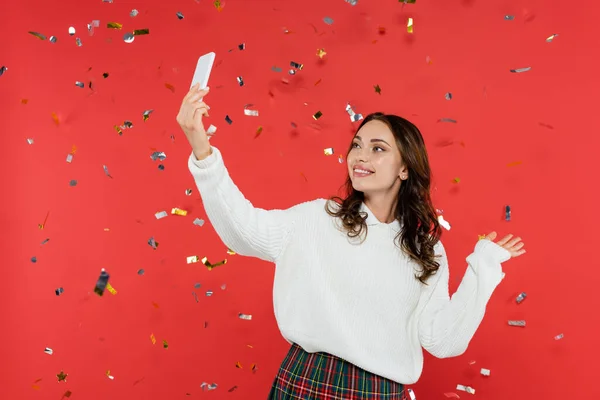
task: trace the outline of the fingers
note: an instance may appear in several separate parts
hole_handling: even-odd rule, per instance
[[[520,237],[517,237],[511,240],[506,243],[506,247],[513,247],[518,243],[522,240],[521,239]]]
[[[497,242],[498,245],[503,246],[514,236],[511,234],[509,234]]]
[[[493,232],[492,232],[485,236],[485,238],[492,241],[496,238],[497,234],[494,230]]]

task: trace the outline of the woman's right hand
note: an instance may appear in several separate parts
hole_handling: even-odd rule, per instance
[[[211,147],[208,138],[207,134],[202,121],[203,116],[209,117],[208,111],[210,108],[207,104],[199,100],[207,95],[209,91],[208,87],[202,90],[199,89],[199,84],[195,84],[190,90],[183,99],[179,112],[176,119],[186,136],[190,144],[197,159],[200,160],[205,158],[212,153]]]

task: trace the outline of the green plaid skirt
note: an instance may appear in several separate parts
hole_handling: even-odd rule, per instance
[[[290,400],[294,399],[313,400],[406,400],[404,386],[401,384],[368,372],[342,359],[326,353],[308,353],[296,344],[293,344],[282,364],[274,381],[268,400]]]

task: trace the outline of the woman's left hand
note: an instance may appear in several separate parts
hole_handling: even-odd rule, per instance
[[[513,234],[509,234],[500,240],[495,243],[502,247],[510,252],[512,259],[526,253],[526,249],[523,249],[524,245],[520,237],[513,238]],[[491,232],[483,238],[493,241],[497,236],[497,232]]]

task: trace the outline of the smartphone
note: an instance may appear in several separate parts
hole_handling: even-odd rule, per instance
[[[214,52],[211,52],[204,55],[199,58],[197,64],[192,81],[191,87],[198,83],[200,84],[200,89],[203,89],[207,87],[209,78],[216,56]]]

